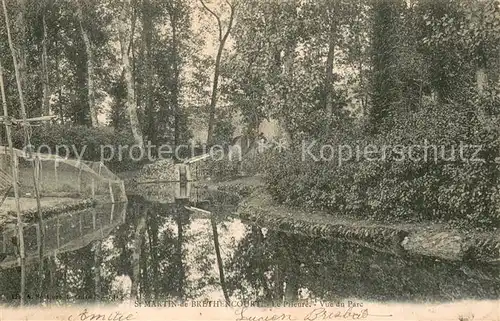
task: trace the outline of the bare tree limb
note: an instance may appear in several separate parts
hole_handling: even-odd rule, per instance
[[[232,28],[232,24],[233,24],[235,10],[234,5],[230,4],[227,0],[226,1],[230,7],[230,17],[229,21],[228,26],[224,35],[224,36],[221,41],[224,42],[226,41],[229,35]]]
[[[214,11],[209,8],[208,7],[203,0],[199,0],[202,5],[204,8],[206,10],[212,15],[214,16],[216,20],[218,25],[219,37],[219,41],[222,41],[223,38],[222,33],[222,24],[220,18]]]
[[[204,7],[216,17],[219,25],[219,45],[215,62],[214,76],[213,81],[211,97],[209,109],[209,117],[208,128],[207,141],[209,144],[212,143],[212,138],[214,129],[215,113],[217,98],[218,86],[220,74],[221,62],[222,55],[226,41],[231,31],[233,23],[235,12],[235,6],[230,4],[230,16],[227,28],[223,36],[222,35],[222,27],[221,22],[219,18],[214,12],[207,8],[203,1],[204,0],[200,0]]]

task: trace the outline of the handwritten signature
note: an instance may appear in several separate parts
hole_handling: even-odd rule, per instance
[[[360,319],[366,319],[369,315],[368,309],[364,309],[356,311],[351,307],[345,310],[330,311],[325,308],[321,307],[322,308],[316,308],[305,315],[301,320],[307,321],[341,319],[351,319],[355,320]],[[246,306],[236,311],[238,317],[235,321],[289,321],[300,320],[301,318],[296,315],[293,315],[285,313],[268,315],[260,316],[254,316],[248,315]]]
[[[129,321],[134,319],[134,315],[132,314],[125,315],[120,312],[116,311],[108,314],[100,314],[90,313],[86,308],[81,313],[75,316],[71,315],[68,317],[68,321],[87,321],[85,320],[94,321]]]

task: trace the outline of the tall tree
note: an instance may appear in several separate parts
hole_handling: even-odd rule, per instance
[[[27,4],[27,0],[17,0],[18,10],[15,26],[18,36],[18,47],[19,57],[18,61],[19,77],[19,95],[22,96],[23,94],[21,89],[26,88],[27,76],[27,60],[26,58],[27,52],[26,13],[28,8]],[[20,97],[21,117],[24,117],[28,115],[23,115],[25,112],[24,97]]]
[[[154,77],[152,48],[153,44],[153,33],[154,29],[153,22],[153,8],[151,0],[143,0],[142,5],[143,6],[142,11],[143,39],[145,50],[144,49],[145,79],[146,84],[145,93],[145,115],[147,119],[145,133],[149,141],[151,141],[153,145],[158,145],[157,136],[158,132],[156,114],[154,107],[153,77]]]
[[[222,56],[226,42],[230,34],[233,24],[236,8],[236,0],[232,2],[225,0],[225,2],[229,7],[229,19],[225,28],[221,19],[221,15],[217,13],[212,9],[209,8],[203,0],[199,0],[206,12],[213,16],[217,23],[218,35],[217,37],[218,41],[218,45],[214,68],[214,71],[209,109],[208,130],[207,135],[207,144],[212,144],[215,121],[216,107],[218,95],[219,81],[221,66],[221,62]]]
[[[383,127],[388,127],[396,112],[397,104],[401,98],[399,74],[399,34],[401,27],[400,15],[403,4],[398,0],[373,0],[373,9],[372,52],[373,75],[372,86],[372,99],[371,122],[372,128],[375,132],[379,131]]]
[[[142,148],[144,144],[142,132],[139,121],[137,110],[137,103],[135,93],[135,82],[132,58],[132,52],[131,47],[134,40],[135,26],[135,15],[130,12],[136,9],[134,6],[135,1],[131,0],[121,1],[120,12],[120,17],[118,23],[118,28],[121,54],[122,66],[124,72],[124,76],[127,86],[127,98],[126,103],[131,130],[136,144]],[[129,32],[128,29],[129,24],[131,26]]]
[[[84,10],[89,4],[89,2],[84,0],[78,0],[77,7],[77,12],[80,32],[85,46],[86,57],[87,73],[87,83],[86,81],[88,96],[88,102],[89,110],[91,121],[91,125],[94,127],[98,126],[98,119],[97,117],[98,113],[96,108],[95,99],[95,82],[94,61],[93,46],[92,41],[86,27],[88,20],[84,14]]]
[[[26,124],[27,116],[24,100],[23,87],[23,77],[25,80],[25,53],[24,49],[25,43],[25,5],[24,0],[19,0],[18,4],[21,5],[17,22],[17,26],[20,36],[19,45],[18,43],[20,59],[18,59],[14,41],[11,34],[9,16],[6,5],[5,0],[2,0],[2,4],[6,29],[7,30],[8,42],[12,57],[20,106],[20,113],[24,124],[24,136],[29,142],[28,129],[29,124]],[[21,301],[21,307],[24,303],[25,297],[26,269],[25,264],[25,252],[23,231],[24,227],[19,206],[19,195],[16,195],[17,220],[18,226],[18,234],[16,240],[20,255],[21,275],[21,289],[20,293]],[[32,160],[33,168],[33,179],[39,220],[42,220],[40,201],[40,196],[38,190],[37,172],[35,168],[35,164]],[[6,102],[5,95],[2,88],[2,97],[5,117],[7,115]],[[13,184],[16,185],[18,174],[16,169],[13,169]],[[11,167],[17,167],[16,160]],[[9,144],[12,148],[12,143],[9,136]],[[11,148],[13,158],[16,159]],[[13,188],[16,192],[17,187]],[[3,86],[3,79],[1,85]],[[31,152],[31,145],[29,150]]]
[[[172,86],[171,93],[172,91],[172,99],[174,123],[174,145],[178,146],[179,142],[180,127],[179,129],[180,121],[180,105],[179,107],[180,82],[179,46],[179,26],[178,22],[180,13],[179,8],[178,1],[170,1],[169,5],[167,10],[169,15],[170,21],[170,25],[172,34],[171,38],[172,62],[172,69],[173,73]]]
[[[48,63],[49,65],[48,48],[48,37],[46,17],[47,15],[47,1],[43,1],[42,4],[44,4],[42,8],[42,30],[43,34],[42,39],[41,67],[42,83],[42,111],[43,115],[51,115],[50,102],[50,98],[51,92],[50,88],[49,73],[50,73]]]

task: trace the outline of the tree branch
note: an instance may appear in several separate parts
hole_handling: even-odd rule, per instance
[[[221,21],[219,17],[214,11],[209,8],[208,7],[203,0],[199,0],[202,5],[206,11],[207,10],[211,15],[213,15],[217,21],[219,33],[219,41],[222,41],[222,26]]]
[[[226,3],[229,5],[230,9],[230,17],[227,29],[223,38],[222,39],[222,40],[224,43],[227,39],[232,28],[232,22],[233,24],[235,10],[234,5],[230,4],[228,0],[226,0]]]

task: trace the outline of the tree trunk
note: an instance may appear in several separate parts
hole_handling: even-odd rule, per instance
[[[208,145],[212,144],[213,139],[213,135],[215,124],[215,118],[217,98],[218,86],[219,79],[220,75],[221,59],[225,44],[230,33],[232,28],[235,11],[235,5],[230,3],[226,1],[230,7],[230,16],[228,24],[226,30],[224,34],[222,32],[222,26],[220,18],[218,15],[207,7],[203,0],[200,1],[206,11],[210,13],[217,21],[218,26],[219,30],[219,44],[215,64],[214,74],[209,111],[208,131],[207,136],[207,143]]]
[[[38,251],[39,259],[39,281],[38,296],[39,302],[43,302],[43,287],[45,276],[44,258],[45,240],[45,236],[43,216],[39,216],[38,219],[38,227],[39,231],[37,234],[37,241],[39,245],[39,253]]]
[[[102,241],[96,241],[94,245],[94,280],[95,284],[94,293],[94,299],[96,302],[100,302],[101,298],[101,273],[102,251]]]
[[[213,218],[213,214],[211,214],[211,223],[213,234],[214,244],[217,262],[219,273],[220,281],[224,297],[226,301],[226,302],[230,302],[230,298],[227,289],[224,272],[223,262],[220,251],[219,237],[218,235],[217,224],[214,217]]]
[[[49,267],[49,301],[52,303],[53,300],[56,300],[57,286],[56,276],[57,270],[57,266],[55,260],[55,256],[50,256],[47,261],[47,263]]]
[[[38,227],[39,231],[37,234],[37,241],[39,245],[39,281],[38,296],[39,302],[43,302],[42,292],[43,294],[43,286],[45,274],[44,269],[44,257],[45,237],[45,233],[42,213],[40,209],[41,204],[40,203],[39,196],[41,172],[37,171],[35,167],[41,166],[38,160],[33,163],[34,167],[34,175],[35,193],[37,197],[38,215]],[[42,14],[43,33],[41,61],[42,73],[41,77],[42,83],[42,107],[41,111],[42,115],[50,115],[50,101],[49,74],[48,65],[47,42],[47,30],[45,12],[46,8],[44,6]]]
[[[208,125],[207,144],[211,144],[213,139],[213,135],[215,123],[216,104],[217,100],[218,82],[219,82],[220,70],[221,58],[223,51],[224,47],[224,43],[221,42],[218,49],[215,64],[214,76],[212,88],[210,104],[209,109],[209,120]]]
[[[141,207],[139,207],[138,211],[145,211],[142,213],[135,213],[140,215],[136,228],[135,234],[134,245],[132,255],[132,273],[131,300],[136,301],[138,297],[138,291],[140,276],[140,268],[141,254],[143,238],[144,233],[146,229],[146,218],[147,212]]]
[[[25,269],[26,271],[25,262],[24,241],[23,226],[19,196],[19,187],[17,183],[19,178],[18,169],[16,162],[17,157],[14,152],[11,131],[11,126],[5,121],[5,127],[8,144],[11,157],[12,183],[14,192],[17,217],[18,232],[17,239],[19,251],[21,270],[21,276],[20,303],[23,307],[25,298]],[[8,117],[7,101],[6,98],[3,77],[3,67],[0,62],[0,86],[2,101],[4,117]],[[5,0],[3,2],[5,17],[7,14],[5,4]]]
[[[268,284],[269,281],[265,274],[265,267],[259,267],[255,272],[258,276],[263,287],[263,291],[264,297],[267,302],[271,302],[273,299],[273,294]],[[264,249],[262,245],[266,242],[264,235],[261,228],[252,224],[251,229],[253,235],[254,233],[256,241],[254,246],[259,246],[260,250],[259,257],[264,254]]]
[[[333,69],[335,49],[335,39],[336,41],[334,22],[330,22],[331,24],[329,35],[328,53],[327,58],[326,64],[325,85],[325,107],[327,114],[328,120],[328,125],[330,125],[333,115],[333,88],[334,82]]]
[[[43,22],[43,30],[42,53],[42,57],[41,61],[42,69],[42,111],[43,115],[51,115],[50,102],[50,94],[49,71],[48,64],[47,41],[47,29],[45,13],[44,11],[42,18]]]
[[[157,119],[153,103],[153,74],[152,55],[151,51],[152,45],[152,31],[153,27],[152,18],[151,5],[150,0],[143,0],[143,28],[145,43],[145,52],[144,56],[145,58],[146,74],[145,111],[147,120],[146,131],[147,138],[153,145],[157,145],[157,133],[158,129],[156,123]]]
[[[179,119],[180,115],[179,104],[179,70],[178,55],[177,22],[175,8],[173,8],[171,15],[172,40],[173,67],[174,77],[172,92],[172,99],[174,119],[174,145],[176,146],[180,144],[179,139],[180,130],[179,125],[180,124]],[[213,112],[215,115],[215,104],[214,102]],[[213,125],[212,130],[213,132]]]
[[[26,4],[24,0],[18,0],[18,4],[20,9],[17,22],[17,26],[20,33],[20,41],[19,50],[20,60],[17,59],[16,52],[10,29],[9,18],[5,1],[6,0],[2,0],[3,11],[9,46],[12,56],[18,93],[20,106],[20,114],[25,122],[27,116],[24,102],[23,89],[23,83],[25,79],[25,57],[24,53],[25,39],[25,26],[24,11],[26,8]],[[26,272],[25,261],[25,252],[23,226],[19,201],[18,186],[18,170],[17,157],[14,153],[10,132],[10,127],[6,122],[8,139],[12,160],[12,175],[17,213],[18,232],[17,239],[17,244],[19,248],[21,271],[21,280],[20,303],[22,307],[24,305],[25,297]],[[40,200],[38,192],[36,179],[34,174],[34,186],[36,195],[38,215],[41,217]],[[2,96],[4,112],[4,116],[7,117],[7,106],[3,83],[3,74],[2,76]],[[25,138],[27,138],[27,129],[24,125],[24,130]]]
[[[375,134],[392,128],[394,120],[394,115],[398,112],[397,108],[398,104],[401,100],[400,71],[400,61],[399,50],[400,45],[394,35],[394,30],[400,30],[400,10],[399,3],[391,0],[374,1],[372,5],[373,15],[371,45],[371,62],[372,66],[371,95],[371,107],[370,114],[371,132]]]
[[[157,251],[158,247],[157,234],[158,232],[156,227],[152,227],[153,222],[153,218],[149,217],[147,224],[147,232],[149,244],[149,254],[151,261],[152,276],[153,280],[158,280],[158,265],[159,263],[157,259]],[[151,290],[149,287],[149,283],[145,277],[145,282],[147,282],[147,287],[148,291],[144,291],[145,295],[145,300],[150,302],[152,295],[156,300],[157,294],[157,289],[156,282],[154,282]],[[146,262],[147,264],[147,260],[143,260]]]
[[[147,302],[151,301],[151,294],[149,274],[148,262],[147,258],[143,258],[145,259],[140,260],[140,267],[141,271],[140,275],[141,285],[140,289],[141,295],[140,297],[143,298]],[[146,237],[144,236],[141,246],[141,253],[146,253],[146,243],[145,241]],[[153,279],[153,283],[154,285],[156,279]],[[148,231],[148,233],[147,232],[149,238],[150,236]]]
[[[134,81],[135,83],[132,67],[130,60],[130,53],[129,46],[133,39],[133,33],[129,34],[131,39],[127,40],[127,9],[130,1],[124,1],[123,6],[121,9],[121,18],[118,25],[122,60],[122,66],[124,70],[124,74],[127,85],[127,97],[126,102],[127,108],[131,129],[135,142],[135,144],[143,148],[143,137],[137,113],[137,105],[135,96]]]
[[[178,265],[178,279],[177,296],[180,301],[184,300],[184,288],[185,270],[182,259],[182,253],[184,238],[184,233],[182,223],[182,215],[185,210],[179,206],[176,212],[177,233],[176,252],[176,257]]]
[[[17,4],[19,9],[17,19],[15,26],[17,31],[19,35],[17,43],[18,47],[19,58],[17,63],[19,72],[18,73],[20,85],[20,88],[25,88],[27,79],[26,74],[26,25],[25,18],[26,14],[27,6],[26,0],[17,0]],[[20,111],[21,113],[21,118],[23,117],[23,113],[27,113],[23,106]],[[23,102],[19,104],[25,104]]]
[[[84,27],[84,21],[82,4],[79,0],[78,5],[78,14],[80,31],[85,45],[85,49],[87,57],[87,85],[88,99],[89,111],[91,119],[91,123],[93,127],[97,127],[98,123],[97,112],[95,104],[94,68],[92,43],[88,34]]]
[[[59,54],[55,54],[55,70],[57,74],[57,84],[58,88],[57,92],[59,108],[58,109],[59,117],[61,121],[62,125],[63,124],[65,123],[64,118],[64,111],[62,101],[62,91],[61,76],[60,63],[59,58]],[[55,44],[55,46],[58,47],[58,43],[56,39]]]

